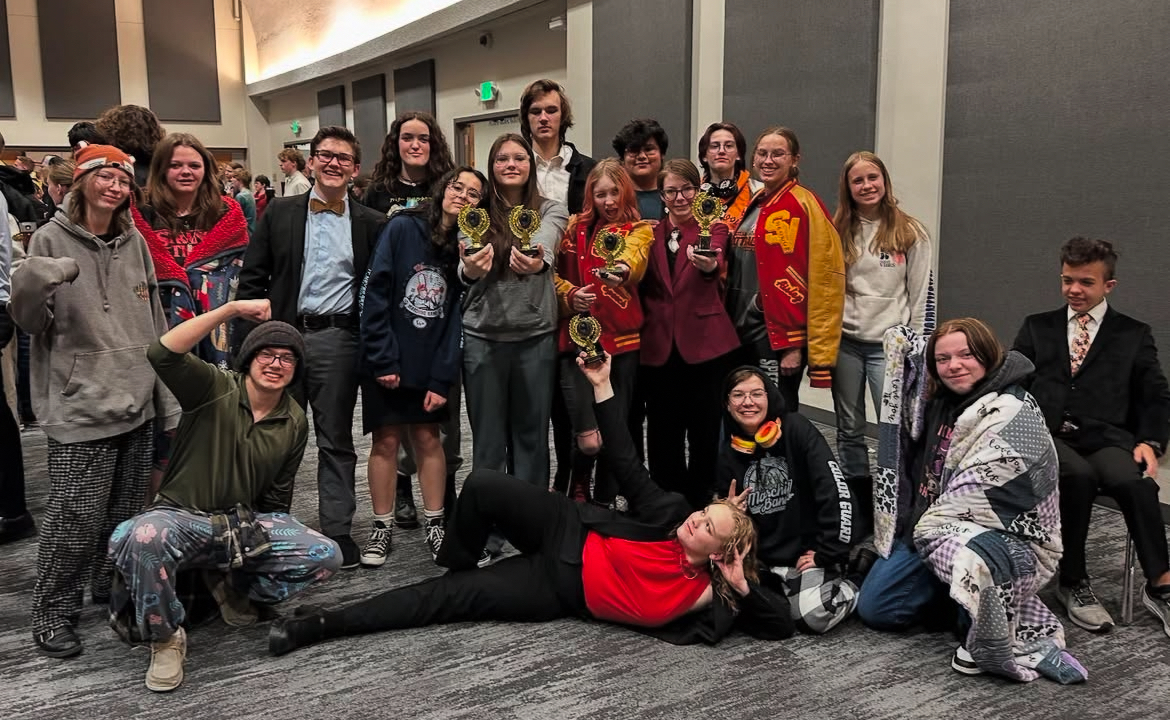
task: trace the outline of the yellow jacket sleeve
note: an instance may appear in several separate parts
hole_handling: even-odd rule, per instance
[[[810,384],[814,387],[831,387],[831,369],[835,366],[840,343],[845,291],[845,266],[840,238],[818,199],[808,190],[798,185],[792,191],[803,207],[808,218],[809,258],[807,337],[807,347]]]

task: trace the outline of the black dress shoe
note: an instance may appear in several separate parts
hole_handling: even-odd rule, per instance
[[[34,640],[40,653],[49,657],[58,658],[65,658],[75,656],[81,653],[83,648],[79,638],[71,625],[34,634]]]
[[[11,542],[30,537],[36,534],[35,522],[31,513],[25,512],[24,514],[11,518],[0,518],[0,544]]]
[[[294,617],[279,618],[271,624],[269,634],[269,650],[272,655],[279,656],[301,647],[318,642],[324,638],[324,611],[319,607],[310,605],[296,608]]]
[[[343,570],[352,570],[358,568],[360,564],[360,551],[358,546],[349,534],[344,536],[330,536],[338,545],[341,551],[342,562],[340,568]]]
[[[397,477],[397,483],[394,516],[395,525],[401,529],[416,529],[420,526],[411,488],[411,480],[410,476],[399,473]]]

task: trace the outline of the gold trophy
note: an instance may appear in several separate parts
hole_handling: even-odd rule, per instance
[[[710,228],[713,223],[720,219],[725,209],[723,203],[716,197],[706,192],[699,192],[694,198],[692,204],[693,215],[700,228],[698,241],[693,253],[707,257],[714,257],[717,253],[710,246],[711,239]]]
[[[569,330],[570,338],[580,351],[586,353],[584,360],[585,365],[594,365],[603,363],[605,359],[605,353],[599,341],[602,333],[602,326],[598,319],[587,313],[581,313],[569,318]]]
[[[464,253],[467,257],[473,255],[483,248],[483,238],[490,226],[490,219],[486,210],[468,204],[463,207],[458,216],[458,227],[469,239],[469,243]]]
[[[626,236],[614,230],[607,230],[598,234],[594,242],[594,247],[598,254],[605,262],[604,267],[599,270],[599,277],[606,279],[612,277],[620,277],[624,274],[624,270],[616,265],[617,259],[624,253],[626,246]]]
[[[520,240],[520,252],[528,257],[535,258],[540,257],[542,253],[541,249],[531,246],[531,236],[537,232],[541,224],[540,215],[535,211],[521,205],[513,208],[509,215],[508,222],[512,234]]]

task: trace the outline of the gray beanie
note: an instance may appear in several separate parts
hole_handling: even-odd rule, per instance
[[[300,379],[305,358],[305,346],[301,334],[290,324],[276,320],[269,320],[255,327],[244,340],[237,358],[237,369],[245,373],[256,353],[265,348],[279,347],[291,349],[298,360],[293,377],[293,384]]]

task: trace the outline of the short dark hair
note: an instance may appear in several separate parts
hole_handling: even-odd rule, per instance
[[[257,176],[253,180],[253,182],[261,184],[263,187],[267,188],[271,186],[271,181],[266,175],[262,174]]]
[[[649,140],[654,140],[658,146],[660,153],[665,156],[668,149],[668,138],[666,132],[655,119],[635,119],[626,124],[617,134],[613,141],[613,147],[619,158],[624,156],[630,150],[636,151],[642,148]]]
[[[327,139],[333,139],[350,144],[353,151],[355,166],[361,163],[361,154],[360,143],[354,134],[347,127],[336,125],[329,125],[319,129],[310,142],[310,155],[314,157],[320,143]]]
[[[67,139],[71,148],[75,147],[81,142],[85,142],[91,144],[106,144],[106,140],[97,129],[95,123],[90,121],[82,121],[74,124],[67,133]]]
[[[562,144],[565,140],[567,130],[573,126],[573,120],[571,106],[563,87],[558,83],[550,79],[539,79],[529,84],[524,90],[521,98],[519,111],[520,115],[521,134],[531,145],[532,141],[531,131],[528,119],[528,113],[533,103],[540,97],[551,92],[556,92],[560,100],[560,114],[559,139]]]
[[[1111,243],[1105,240],[1087,238],[1078,236],[1070,239],[1061,248],[1061,264],[1073,267],[1078,267],[1099,261],[1103,262],[1105,266],[1105,280],[1114,280],[1118,255]]]
[[[710,170],[705,156],[708,150],[711,136],[717,131],[726,131],[732,134],[736,145],[739,158],[736,163],[735,170],[737,174],[746,168],[747,152],[746,139],[741,130],[734,123],[724,122],[716,122],[709,125],[699,141],[698,148],[700,165],[703,169],[703,179],[710,179]]]

